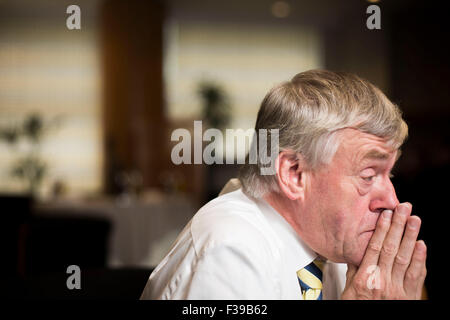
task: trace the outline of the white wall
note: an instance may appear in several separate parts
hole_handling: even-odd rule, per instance
[[[4,1],[0,4],[2,13],[0,21],[0,126],[19,122],[31,112],[37,112],[46,119],[51,119],[55,116],[63,116],[63,122],[59,128],[51,132],[43,141],[41,154],[50,168],[42,190],[44,195],[55,181],[60,179],[65,183],[72,194],[79,194],[95,192],[101,188],[102,161],[101,128],[101,88],[97,41],[97,29],[94,23],[97,9],[95,1],[78,1],[81,7],[82,30],[69,31],[66,27],[66,9],[71,1],[30,1]],[[19,191],[23,189],[23,185],[9,175],[10,168],[17,156],[4,143],[0,143],[0,191]],[[26,145],[20,145],[25,151]]]
[[[205,80],[215,82],[227,92],[232,109],[232,121],[228,128],[246,130],[254,127],[257,113],[261,102],[268,90],[277,83],[291,79],[296,73],[310,69],[322,67],[323,63],[321,55],[321,39],[317,30],[293,25],[268,25],[233,22],[218,22],[213,24],[200,20],[185,19],[174,17],[166,23],[164,75],[168,118],[175,120],[201,119],[201,101],[197,92],[199,83]],[[240,157],[245,154],[245,150],[238,150]]]

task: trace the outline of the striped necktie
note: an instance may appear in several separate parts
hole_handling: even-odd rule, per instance
[[[322,300],[322,274],[323,266],[324,262],[320,260],[316,259],[308,265],[301,270],[297,271],[297,275],[301,289],[303,300]]]

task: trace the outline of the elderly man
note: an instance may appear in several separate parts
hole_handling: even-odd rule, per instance
[[[411,214],[412,204],[399,202],[390,179],[391,171],[400,153],[399,149],[407,135],[407,127],[398,108],[375,86],[355,75],[321,70],[313,70],[298,74],[291,80],[275,87],[264,98],[258,114],[255,129],[279,129],[279,151],[276,157],[274,175],[261,175],[261,162],[243,164],[236,190],[221,195],[201,208],[181,233],[169,253],[152,273],[141,297],[147,299],[420,299],[426,272],[426,247],[423,241],[417,241],[421,220]],[[253,143],[262,144],[257,135]]]

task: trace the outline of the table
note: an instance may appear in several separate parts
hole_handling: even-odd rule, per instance
[[[72,216],[75,212],[85,216],[87,212],[94,217],[101,217],[106,218],[112,223],[112,227],[109,239],[107,265],[112,268],[151,268],[156,266],[168,252],[176,238],[195,213],[193,203],[185,196],[165,196],[155,200],[146,201],[127,199],[100,199],[92,201],[78,201],[62,200],[45,202],[37,205],[38,213],[44,215],[57,213],[63,215],[67,212]]]

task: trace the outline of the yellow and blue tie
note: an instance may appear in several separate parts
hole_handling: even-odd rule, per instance
[[[301,270],[297,271],[297,275],[298,279],[301,289],[302,296],[304,300],[322,300],[322,279],[323,261],[317,259],[312,262]]]

